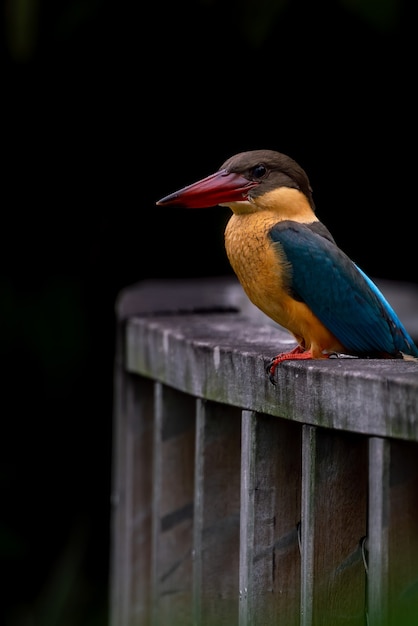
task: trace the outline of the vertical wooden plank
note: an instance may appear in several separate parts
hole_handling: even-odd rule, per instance
[[[205,421],[206,417],[204,400],[196,399],[196,425],[195,460],[194,493],[194,517],[193,540],[193,548],[192,552],[193,560],[193,582],[192,586],[193,598],[193,626],[200,626],[202,617],[202,557],[204,510],[204,475],[205,465],[204,460],[205,438]]]
[[[315,433],[307,426],[304,432],[303,460],[302,505],[302,570],[306,561],[307,571],[302,573],[302,590],[304,595],[302,623],[329,626],[345,625],[364,626],[365,614],[365,573],[361,551],[361,539],[366,535],[367,505],[367,443],[365,438],[351,434],[317,428]]]
[[[197,430],[196,434],[195,487],[194,567],[193,571],[194,585],[194,624],[200,626],[234,626],[238,624],[239,564],[240,465],[240,440],[241,434],[240,411],[233,407],[197,400]]]
[[[389,512],[390,441],[377,437],[369,437],[369,499],[367,545],[368,553],[367,607],[369,626],[381,626],[387,624],[388,614],[388,599],[389,553],[388,534]]]
[[[256,440],[256,432],[257,414],[252,411],[242,411],[241,457],[240,522],[240,552],[239,575],[239,626],[249,626],[254,623],[255,593],[252,588],[253,579],[254,543],[255,492]]]
[[[132,564],[130,584],[131,594],[130,624],[146,625],[150,624],[150,582],[151,560],[151,509],[152,477],[149,469],[153,463],[152,438],[154,414],[153,387],[149,380],[137,377],[135,381],[131,379],[130,391],[128,395],[130,408],[130,425],[127,458],[131,468],[127,480],[127,487],[131,494],[131,502],[130,523],[132,535],[132,539],[127,560],[131,558]]]
[[[182,626],[192,625],[192,557],[193,515],[195,424],[194,399],[189,396],[156,382],[155,387],[155,416],[153,482],[152,567],[153,623],[158,626],[166,623]]]
[[[151,555],[151,587],[152,609],[152,626],[157,626],[160,619],[159,603],[160,593],[159,581],[160,577],[160,531],[161,521],[162,467],[163,460],[162,449],[163,412],[163,387],[161,383],[154,382],[155,411],[154,416],[153,445],[152,486],[152,512]]]
[[[367,439],[357,435],[320,429],[317,432],[316,460],[317,482],[315,525],[316,542],[314,575],[316,580],[314,610],[315,623],[324,625],[364,626],[365,616],[365,604],[366,574],[361,549],[361,543],[367,531],[367,490],[368,482],[367,459]]]
[[[316,428],[304,424],[302,431],[302,474],[301,497],[301,525],[300,529],[301,549],[301,626],[311,626],[313,618],[313,590],[315,523],[315,499],[316,477]]]
[[[418,622],[418,443],[391,440],[390,445],[390,489],[389,556],[389,583],[388,600],[389,622],[391,626],[415,626]]]
[[[115,443],[117,447],[114,454],[114,461],[117,465],[112,497],[117,516],[113,529],[114,537],[112,583],[112,599],[112,625],[117,626],[121,623],[138,626],[150,626],[150,586],[151,556],[150,552],[151,536],[151,475],[149,468],[152,464],[153,387],[151,382],[141,377],[125,374],[123,386],[123,410],[119,410],[115,427]]]
[[[300,559],[297,530],[300,519],[301,455],[301,426],[285,420],[244,410],[242,416],[241,511],[240,572],[240,626],[252,626],[281,623],[291,626],[299,626],[300,580]]]
[[[127,572],[126,584],[129,595],[127,611],[127,624],[148,625],[150,620],[150,571],[151,555],[150,551],[151,537],[151,475],[147,468],[152,464],[152,450],[153,406],[152,386],[149,381],[143,378],[130,376],[127,391],[128,419],[128,426],[126,452],[126,465],[127,469],[125,483],[127,494],[127,522],[124,560],[126,564]]]

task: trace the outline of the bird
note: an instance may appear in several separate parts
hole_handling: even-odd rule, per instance
[[[155,204],[161,207],[208,208],[218,205],[228,207],[232,212],[225,229],[224,238],[226,253],[231,266],[250,301],[266,315],[292,334],[297,344],[293,349],[270,358],[266,366],[270,381],[276,385],[275,372],[280,363],[290,360],[321,359],[346,355],[350,357],[418,360],[418,349],[394,310],[372,279],[339,247],[328,229],[317,217],[312,188],[306,171],[292,157],[274,150],[260,149],[241,152],[229,158],[212,174],[160,199]]]

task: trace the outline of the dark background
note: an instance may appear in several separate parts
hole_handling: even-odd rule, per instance
[[[223,208],[194,211],[155,208],[155,200],[216,170],[226,158],[244,149],[271,148],[290,154],[307,170],[319,214],[339,243],[366,272],[375,277],[418,282],[415,215],[416,209],[416,33],[410,5],[392,0],[331,0],[320,3],[309,0],[213,0],[143,3],[101,0],[2,0],[2,173],[0,294],[2,403],[0,552],[2,571],[1,623],[11,626],[98,626],[107,625],[114,306],[119,289],[143,279],[230,274],[223,246],[223,229],[229,213]]]

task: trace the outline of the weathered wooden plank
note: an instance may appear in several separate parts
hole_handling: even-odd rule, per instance
[[[292,611],[284,619],[277,591],[289,595],[283,606],[289,607],[292,591],[301,596],[302,626],[359,624],[364,573],[357,541],[365,530],[365,439],[343,434],[344,430],[372,436],[370,444],[368,549],[367,618],[372,626],[387,618],[388,626],[415,626],[418,609],[418,476],[418,363],[398,361],[346,360],[283,363],[278,369],[276,388],[269,383],[264,371],[265,360],[292,344],[288,334],[246,305],[238,285],[199,280],[166,284],[156,281],[123,294],[118,303],[118,335],[126,341],[118,341],[115,383],[115,435],[113,484],[111,626],[150,626],[152,596],[155,602],[154,624],[191,624],[191,590],[193,585],[194,626],[234,626],[238,621],[238,591],[248,590],[241,598],[240,625],[267,624],[272,616],[288,626]],[[300,424],[304,424],[302,464],[301,586],[294,584],[299,575],[299,561],[294,559],[295,531],[290,531],[284,552],[285,527],[279,529],[299,506],[299,498],[288,494],[296,488],[293,480],[282,481],[292,453],[300,445]],[[239,545],[239,463],[249,471],[241,486],[241,571],[238,579]],[[240,458],[239,429],[241,408],[245,440]],[[151,471],[153,462],[157,478],[151,498]],[[155,453],[153,457],[152,430],[156,405]],[[152,378],[159,381],[154,401]],[[299,433],[299,443],[293,443],[290,433]],[[190,552],[193,544],[194,555],[192,580]],[[189,558],[179,555],[189,545]],[[337,435],[319,427],[337,428]],[[196,401],[181,392],[206,399]],[[287,574],[289,586],[279,580]],[[128,319],[138,313],[149,317]],[[275,459],[272,452],[275,446],[280,451]],[[393,440],[382,444],[383,435]],[[197,413],[196,442],[193,437]],[[148,316],[157,311],[168,315]]]
[[[367,545],[368,556],[367,605],[368,620],[370,626],[380,626],[388,622],[389,558],[389,504],[390,500],[389,489],[390,465],[390,441],[386,439],[371,437],[369,441],[369,499]]]
[[[302,507],[301,540],[302,571],[301,580],[301,626],[342,625],[363,626],[365,617],[365,574],[361,552],[361,539],[366,535],[367,483],[366,445],[363,438],[354,435],[337,433],[305,426],[303,430],[302,463]]]
[[[408,442],[390,441],[389,518],[388,540],[389,544],[388,601],[389,623],[393,626],[415,626],[418,620],[418,444]]]
[[[299,531],[300,535],[301,567],[301,626],[311,626],[313,622],[314,576],[315,521],[316,470],[316,428],[305,424],[302,428],[302,460],[301,475],[302,479],[301,490],[301,522]]]
[[[241,435],[240,412],[234,408],[208,402],[197,400],[196,445],[196,461],[194,531],[194,567],[193,572],[194,586],[194,626],[233,626],[238,624],[238,606],[239,528],[240,498],[240,439]]]
[[[193,580],[192,589],[193,597],[192,601],[193,611],[193,626],[200,626],[202,618],[202,571],[203,549],[203,533],[205,516],[204,511],[205,463],[204,459],[205,449],[205,434],[206,412],[205,402],[200,399],[196,399],[196,424],[195,457],[194,494],[194,513],[193,546],[192,550],[193,560]]]
[[[255,435],[257,416],[253,411],[242,411],[241,451],[240,526],[240,554],[239,577],[239,595],[240,599],[239,612],[239,626],[247,626],[254,622],[254,597],[255,593],[252,588],[253,582],[254,540],[254,528],[255,508],[254,504],[256,451]]]
[[[289,361],[281,364],[277,371],[277,386],[271,385],[264,369],[267,358],[290,347],[288,334],[270,325],[254,324],[249,318],[233,313],[228,314],[169,316],[150,319],[136,318],[127,323],[127,370],[157,379],[194,395],[262,413],[272,414],[303,423],[367,434],[408,439],[418,441],[418,362],[398,360],[334,359],[316,361]]]
[[[241,504],[240,579],[240,626],[260,626],[281,623],[291,626],[299,626],[300,580],[300,560],[297,529],[300,518],[301,450],[301,426],[249,411],[243,411],[242,420]]]
[[[131,494],[131,508],[128,521],[131,527],[127,532],[133,534],[127,557],[132,563],[130,587],[131,586],[131,599],[132,623],[139,624],[148,623],[150,610],[151,513],[151,495],[152,489],[150,472],[145,468],[152,466],[152,455],[153,403],[152,390],[149,381],[142,379],[130,380],[131,393],[127,396],[130,400],[129,420],[130,426],[128,433],[127,452],[127,486]]]
[[[149,626],[151,611],[151,590],[150,583],[151,561],[151,473],[143,469],[152,466],[153,391],[153,385],[149,380],[136,376],[124,376],[123,385],[124,395],[123,407],[119,407],[117,427],[115,438],[117,468],[115,467],[112,499],[115,511],[113,520],[112,577],[113,582],[112,625],[117,626],[122,623],[143,626]]]
[[[362,557],[361,543],[367,531],[367,442],[365,438],[348,433],[341,433],[317,428],[316,436],[315,493],[314,528],[315,537],[314,564],[314,600],[313,605],[314,625],[319,626],[364,626],[365,612],[366,574]]]
[[[158,626],[167,623],[184,626],[192,624],[192,560],[195,426],[194,399],[156,382],[155,387],[155,418],[154,441],[152,549],[152,573],[153,625]]]

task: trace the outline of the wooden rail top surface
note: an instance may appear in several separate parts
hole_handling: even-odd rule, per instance
[[[126,323],[125,365],[128,371],[155,379],[175,388],[195,396],[308,424],[379,436],[418,441],[418,362],[395,360],[336,358],[317,361],[287,361],[276,369],[276,386],[271,384],[265,371],[268,360],[280,352],[289,350],[296,343],[287,331],[276,325],[250,303],[234,276],[194,280],[146,281],[128,288],[121,293],[117,303],[117,318]],[[388,283],[383,291],[415,338],[417,329],[410,325],[418,322],[418,294]]]

